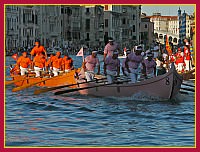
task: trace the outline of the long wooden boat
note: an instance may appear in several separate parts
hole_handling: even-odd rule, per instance
[[[181,76],[177,73],[175,68],[173,64],[170,70],[166,74],[162,75],[149,79],[144,80],[140,82],[134,83],[128,83],[128,82],[121,84],[114,84],[108,85],[106,84],[105,86],[101,84],[91,83],[80,84],[78,88],[86,88],[91,87],[88,89],[84,89],[78,90],[80,94],[104,97],[112,96],[117,97],[129,97],[137,93],[141,92],[151,96],[154,96],[159,97],[165,99],[171,99],[175,97],[175,96],[179,91],[181,87],[182,80],[182,76]]]
[[[34,83],[34,82],[38,82],[41,81],[43,82],[37,84],[37,86],[53,87],[56,86],[68,84],[72,84],[76,83],[75,77],[74,79],[75,73],[77,71],[73,70],[71,72],[65,73],[61,73],[61,75],[55,77],[49,78],[51,77],[38,77],[30,76],[29,78],[29,75],[26,77],[19,75],[12,75],[11,73],[11,77],[12,76],[14,81],[17,81],[14,84],[17,86],[22,86]],[[43,79],[44,81],[42,81]]]

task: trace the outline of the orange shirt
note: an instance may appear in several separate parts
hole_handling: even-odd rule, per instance
[[[30,54],[34,56],[37,55],[41,55],[42,52],[46,52],[45,48],[43,47],[45,46],[38,46],[40,47],[35,46],[32,50]]]
[[[17,60],[17,64],[22,67],[24,68],[28,68],[28,67],[31,63],[31,61],[29,57],[26,57],[26,58],[22,56],[18,58],[20,59]]]
[[[49,66],[52,61],[53,56],[50,56],[50,57],[46,63],[45,66]]]
[[[61,68],[62,62],[63,59],[61,58],[56,57],[58,56],[53,56],[51,62],[52,60],[52,66],[59,69]]]
[[[36,56],[35,57],[33,61],[35,66],[41,68],[45,67],[46,60],[45,59],[43,56],[38,55]]]
[[[72,68],[73,62],[72,58],[69,57],[67,60],[66,55],[63,59],[63,64],[62,62],[63,66],[64,64],[65,70],[68,70]]]

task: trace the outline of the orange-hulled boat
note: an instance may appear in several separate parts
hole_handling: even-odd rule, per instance
[[[31,84],[36,83],[35,85],[40,86],[51,87],[63,85],[68,84],[72,84],[76,83],[75,79],[75,75],[79,70],[78,68],[77,70],[73,70],[67,73],[61,73],[60,75],[53,77],[48,76],[42,77],[34,77],[34,75],[33,74],[29,74],[26,76],[17,75],[11,74],[12,78],[13,76],[13,81],[15,81],[15,83],[14,84],[19,87],[20,86],[28,85]],[[41,83],[37,83],[38,82],[39,82]]]

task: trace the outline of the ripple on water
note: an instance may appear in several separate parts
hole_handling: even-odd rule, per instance
[[[117,98],[113,97],[107,98],[102,97],[102,98],[79,95],[74,93],[59,96],[55,96],[52,91],[44,94],[37,95],[33,95],[34,90],[38,87],[34,87],[18,92],[12,92],[13,84],[4,89],[6,89],[5,110],[6,108],[6,124],[5,128],[6,138],[6,146],[142,146],[194,146],[195,126],[195,119],[194,108],[195,110],[194,94],[189,93],[188,95],[182,94],[178,94],[176,99],[167,101],[146,95],[141,93],[127,98]]]

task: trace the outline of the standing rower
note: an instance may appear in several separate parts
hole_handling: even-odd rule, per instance
[[[86,77],[87,81],[92,81],[94,78],[94,71],[96,66],[98,68],[97,71],[98,69],[97,74],[101,73],[100,72],[100,64],[99,60],[97,56],[97,51],[94,51],[93,50],[92,55],[87,56],[85,59],[83,63],[83,67],[85,74],[84,72],[85,76],[85,79]]]
[[[33,60],[34,70],[36,74],[36,77],[40,77],[41,76],[41,72],[45,69],[43,69],[45,66],[46,61],[45,58],[44,53],[40,53],[42,54],[35,56]]]
[[[31,50],[30,55],[31,53],[31,60],[33,60],[33,56],[40,55],[43,51],[45,55],[45,59],[47,59],[47,54],[45,49],[44,46],[41,45],[39,40],[36,40],[35,43],[35,47]]]
[[[126,58],[122,61],[122,71],[125,76],[130,76],[125,65],[126,59]],[[131,53],[131,50],[130,49],[126,49],[126,57]]]
[[[109,38],[109,40],[107,41],[109,41],[107,45],[105,46],[104,51],[104,60],[105,62],[105,58],[108,56],[112,56],[111,57],[113,56],[113,52],[116,51],[120,50],[119,49],[119,45],[115,42],[114,42],[113,38]]]
[[[28,66],[32,65],[31,64],[31,61],[29,57],[27,56],[27,52],[23,52],[22,54],[23,55],[19,57],[17,61],[17,65],[18,69],[20,69],[21,76],[22,75],[26,75],[24,74],[28,73]]]
[[[147,55],[147,59],[144,59],[144,62],[143,60],[142,64],[144,68],[143,68],[145,72],[144,71],[145,75],[146,76],[148,77],[146,78],[152,78],[156,76],[156,63],[154,59],[153,60],[153,56],[154,58],[153,53],[149,52]]]
[[[113,57],[109,56],[105,59],[104,66],[104,74],[107,75],[107,79],[108,83],[113,83],[115,79],[115,76],[119,76],[120,72],[120,60],[118,58],[118,52],[116,51],[114,51],[112,56]]]
[[[61,57],[61,52],[57,51],[59,52],[56,52],[56,55],[52,57],[51,62],[51,64],[53,71],[54,76],[58,76],[58,72],[61,70],[62,66],[63,59]]]
[[[67,52],[63,58],[63,62],[62,60],[63,64],[62,62],[63,68],[63,69],[65,72],[69,72],[74,68],[73,65],[73,60],[72,59],[68,54]]]
[[[138,70],[140,63],[142,63],[143,58],[141,54],[142,50],[142,48],[141,47],[137,47],[135,51],[136,52],[131,52],[127,57],[125,63],[125,65],[129,74],[130,74],[132,84],[133,83],[135,83],[136,82],[138,78],[138,74],[140,71]]]

